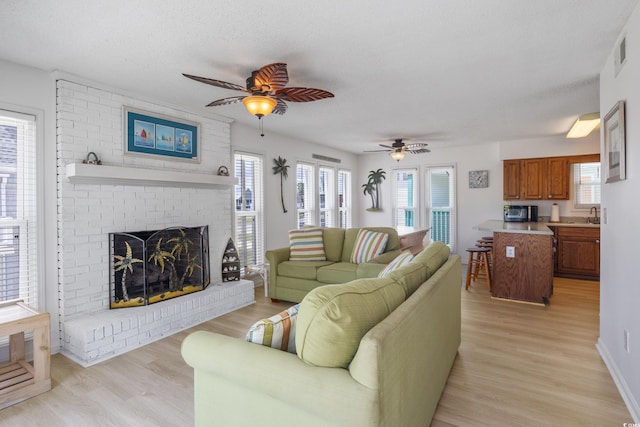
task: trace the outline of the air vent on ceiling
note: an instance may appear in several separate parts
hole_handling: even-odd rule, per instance
[[[615,73],[617,77],[617,75],[623,67],[625,65],[627,57],[626,56],[626,36],[623,36],[619,43],[616,46],[614,57]]]
[[[339,159],[321,155],[317,154],[313,154],[312,156],[314,159],[326,161],[334,163],[341,163],[341,160]]]

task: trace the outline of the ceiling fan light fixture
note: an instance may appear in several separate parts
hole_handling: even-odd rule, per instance
[[[600,113],[588,113],[580,116],[573,125],[567,134],[565,138],[582,138],[588,136],[600,123]]]
[[[277,101],[271,97],[255,95],[251,95],[246,97],[242,99],[243,104],[244,104],[248,112],[260,118],[269,115],[273,111],[277,104]]]
[[[398,150],[400,151],[393,151],[389,153],[392,158],[397,161],[403,160],[406,154],[403,150]]]

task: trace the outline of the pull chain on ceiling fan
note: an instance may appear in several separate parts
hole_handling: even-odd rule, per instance
[[[272,63],[252,72],[251,76],[246,79],[246,87],[236,84],[214,79],[182,73],[186,77],[210,85],[227,89],[242,91],[250,95],[237,96],[220,99],[209,103],[206,107],[226,105],[242,102],[249,113],[256,116],[260,121],[261,136],[264,136],[261,118],[273,113],[283,115],[288,107],[285,101],[294,102],[308,102],[335,97],[332,93],[321,89],[301,87],[284,88],[288,82],[287,64],[283,63]]]

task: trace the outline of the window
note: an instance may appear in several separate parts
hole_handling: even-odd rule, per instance
[[[338,226],[342,228],[347,228],[351,227],[351,176],[351,172],[344,170],[340,170],[338,173],[338,201],[339,221]]]
[[[38,254],[41,250],[38,246],[38,208],[36,184],[36,117],[0,110],[0,302],[21,297],[29,306],[38,307]]]
[[[301,228],[307,225],[316,225],[316,215],[314,205],[315,201],[314,176],[314,166],[306,163],[298,163],[296,169],[297,204],[298,228]]]
[[[335,227],[335,190],[334,169],[332,168],[320,166],[319,171],[319,196],[320,218],[320,227]]]
[[[257,265],[264,263],[264,237],[263,214],[263,160],[261,156],[237,152],[234,155],[234,172],[239,184],[235,186],[235,242],[239,255],[241,266]]]
[[[444,167],[429,167],[426,169],[427,191],[427,213],[432,241],[440,241],[448,245],[455,252],[456,232],[455,185],[455,168],[452,166]]]
[[[416,205],[417,199],[416,195],[417,187],[417,170],[412,169],[406,170],[397,170],[393,172],[394,198],[394,220],[395,226],[400,235],[406,234],[415,231],[418,225],[418,219],[416,216]]]
[[[575,208],[588,208],[600,205],[601,185],[601,169],[599,161],[590,163],[577,163],[573,165],[575,204]]]

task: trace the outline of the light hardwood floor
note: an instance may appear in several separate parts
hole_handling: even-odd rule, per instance
[[[595,346],[598,335],[599,309],[599,286],[596,282],[556,279],[554,295],[549,306],[541,307],[491,299],[485,285],[480,280],[462,295],[462,343],[450,377],[433,421],[432,426],[532,426],[551,425],[574,426],[619,426],[632,420]],[[0,426],[193,426],[193,372],[180,357],[180,344],[187,334],[196,330],[207,330],[241,338],[255,320],[274,314],[291,305],[287,303],[274,304],[265,298],[261,287],[256,289],[256,303],[250,306],[86,369],[59,355],[52,356],[52,390],[46,393],[0,411]]]

